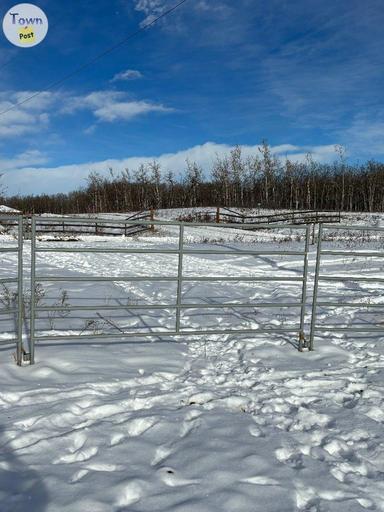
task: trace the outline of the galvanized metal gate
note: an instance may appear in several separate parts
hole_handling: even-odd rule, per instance
[[[317,334],[328,332],[361,333],[380,333],[384,334],[384,323],[382,320],[379,325],[373,325],[369,324],[359,325],[352,324],[347,326],[343,326],[331,324],[318,323],[318,308],[343,308],[348,309],[352,308],[356,309],[363,308],[369,310],[384,311],[384,302],[379,302],[375,303],[354,301],[350,302],[345,300],[341,301],[319,300],[319,288],[321,284],[330,283],[384,283],[384,275],[380,276],[375,276],[353,275],[349,272],[345,276],[326,274],[321,274],[321,265],[323,256],[366,258],[384,258],[384,252],[382,249],[373,251],[363,250],[345,250],[323,249],[324,237],[327,231],[345,231],[347,239],[352,237],[348,237],[348,233],[357,232],[365,232],[382,233],[384,236],[384,227],[366,226],[336,225],[319,224],[313,297],[312,303],[311,324],[309,346],[310,350],[314,350],[314,341]]]
[[[16,238],[16,242],[10,234],[10,240],[5,243],[0,249],[1,255],[13,253],[17,255],[16,268],[11,276],[4,277],[4,273],[0,278],[1,292],[0,323],[1,327],[0,332],[0,346],[12,344],[16,344],[16,361],[18,365],[21,365],[23,357],[23,276],[23,216],[7,215],[0,214],[0,221],[3,231],[8,228],[8,222],[16,226],[16,233],[12,233]],[[2,264],[1,269],[5,268]]]
[[[187,336],[224,334],[296,333],[300,349],[304,341],[304,328],[308,266],[308,251],[310,239],[310,226],[265,225],[264,230],[288,229],[302,232],[303,246],[301,250],[244,250],[205,248],[193,249],[185,247],[185,229],[200,227],[225,229],[238,228],[238,224],[225,224],[187,223],[172,221],[153,221],[139,222],[143,225],[175,227],[178,234],[178,247],[173,249],[148,248],[107,248],[99,244],[95,247],[47,247],[37,243],[36,226],[37,219],[33,216],[31,226],[31,291],[30,330],[31,364],[35,359],[35,344],[49,339],[57,341],[88,338],[96,339],[117,338],[170,337],[183,335]],[[158,330],[145,332],[123,332],[116,334],[109,333],[65,335],[36,334],[36,316],[39,312],[66,311],[116,310],[124,307],[118,305],[94,306],[90,305],[78,306],[49,306],[37,304],[36,297],[37,286],[42,283],[62,281],[74,283],[85,282],[177,282],[176,302],[165,304],[129,304],[129,310],[141,309],[156,310],[174,310],[174,328],[170,330]],[[173,277],[165,276],[125,276],[121,277],[111,276],[80,276],[60,277],[37,274],[36,257],[43,253],[93,253],[176,255],[178,260],[177,275]],[[219,304],[196,303],[192,304],[183,302],[183,282],[243,282],[293,282],[301,285],[300,300],[296,302],[231,303]],[[281,277],[269,275],[254,277],[233,276],[229,277],[218,277],[185,276],[183,272],[184,257],[189,255],[276,256],[299,256],[302,260],[300,275]],[[272,308],[298,308],[297,323],[296,327],[282,327],[243,329],[206,329],[186,329],[181,326],[181,312],[185,309],[254,308]],[[77,223],[94,222],[94,219],[81,219],[76,217],[61,219],[51,217],[50,221]],[[122,223],[134,225],[136,221],[121,220]],[[244,223],[243,228],[248,227]]]
[[[316,336],[324,332],[367,333],[384,333],[384,323],[344,326],[318,323],[318,308],[371,308],[381,312],[384,308],[384,302],[375,303],[323,300],[319,297],[319,287],[326,282],[365,282],[384,283],[384,276],[369,277],[348,275],[344,276],[321,273],[323,256],[360,257],[384,257],[384,251],[323,249],[324,234],[327,230],[340,231],[371,231],[384,234],[384,227],[325,225],[319,226],[308,346],[305,337],[308,273],[308,256],[311,226],[298,225],[268,225],[259,227],[267,232],[278,229],[301,231],[302,248],[298,250],[278,250],[272,249],[260,250],[225,248],[192,248],[185,245],[185,230],[202,227],[210,229],[238,229],[238,224],[222,224],[188,223],[172,221],[140,221],[140,225],[171,227],[177,234],[177,248],[141,248],[127,247],[109,248],[98,244],[93,247],[66,247],[42,245],[38,240],[36,225],[40,218],[32,216],[30,237],[31,241],[30,291],[23,294],[23,216],[0,215],[0,223],[7,228],[7,222],[15,227],[14,239],[10,238],[0,249],[1,253],[15,253],[17,258],[14,275],[0,276],[0,285],[3,289],[3,294],[0,298],[0,346],[16,343],[16,361],[19,366],[25,360],[35,363],[35,342],[69,340],[118,338],[123,339],[154,337],[168,337],[208,335],[285,333],[297,335],[299,351],[306,345],[313,351]],[[51,305],[41,304],[38,299],[39,284],[62,281],[77,283],[159,282],[174,283],[176,287],[175,301],[170,303],[115,305]],[[44,253],[138,254],[173,255],[177,258],[177,272],[175,276],[153,275],[144,276],[128,275],[120,276],[106,275],[98,276],[82,275],[71,276],[45,275],[38,272],[37,257]],[[103,332],[95,333],[57,334],[36,331],[36,322],[39,313],[50,314],[54,312],[116,311],[127,308],[131,310],[173,310],[173,328],[161,330],[149,328],[146,332],[122,331],[118,333]],[[300,267],[295,275],[283,276],[260,274],[256,276],[231,276],[225,277],[193,275],[184,275],[184,257],[194,255],[237,256],[299,256]],[[220,283],[252,282],[295,283],[300,286],[299,300],[290,302],[230,302],[209,304],[205,302],[188,303],[183,300],[183,283]],[[233,310],[250,308],[254,311],[271,308],[285,308],[297,310],[297,325],[286,327],[282,326],[247,328],[232,328],[194,329],[182,327],[181,313],[187,309],[204,311],[225,308]],[[51,221],[74,223],[94,223],[95,219],[72,217],[51,217]],[[28,350],[23,347],[23,321],[29,325]],[[134,226],[138,220],[128,220],[115,221]],[[14,334],[10,336],[10,324]],[[247,224],[243,224],[242,228],[247,228]]]

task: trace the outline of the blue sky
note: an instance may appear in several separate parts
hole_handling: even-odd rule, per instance
[[[382,0],[289,0],[188,0],[181,8],[119,49],[64,83],[0,117],[0,172],[5,172],[2,181],[9,193],[30,193],[67,191],[83,185],[89,170],[106,171],[110,165],[116,170],[158,157],[164,168],[182,172],[186,158],[194,159],[207,168],[217,154],[223,154],[236,144],[244,146],[245,153],[255,151],[261,139],[267,139],[279,155],[301,159],[309,150],[319,161],[335,160],[334,144],[344,144],[349,160],[362,161],[369,158],[384,159],[384,12]],[[58,79],[121,39],[177,0],[97,0],[66,1],[40,0],[35,3],[46,12],[51,27],[44,42],[33,48],[14,48],[0,33],[0,111]],[[2,16],[16,3],[1,0]]]

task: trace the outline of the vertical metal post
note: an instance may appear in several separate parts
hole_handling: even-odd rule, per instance
[[[323,225],[319,223],[318,238],[317,248],[316,263],[315,274],[313,295],[311,324],[309,346],[309,350],[314,350],[314,340],[316,324],[317,306],[318,288],[319,280],[319,276],[321,261],[321,251],[322,239]]]
[[[306,225],[305,238],[304,257],[303,268],[303,281],[301,299],[301,309],[300,320],[299,343],[299,351],[302,351],[305,340],[304,328],[306,305],[307,288],[308,268],[308,256],[310,236],[310,225]]]
[[[183,265],[183,251],[184,243],[183,245],[184,229],[184,225],[181,223],[179,231],[179,237],[178,260],[178,267],[177,286],[176,309],[176,332],[178,333],[180,330],[181,304],[182,300],[182,287]]]
[[[31,221],[31,279],[30,312],[30,364],[34,364],[35,360],[35,305],[36,285],[35,281],[36,263],[36,219],[33,214]]]
[[[17,312],[17,344],[16,355],[17,365],[22,366],[23,348],[23,338],[22,340],[23,332],[23,274],[23,216],[18,216],[18,279]]]

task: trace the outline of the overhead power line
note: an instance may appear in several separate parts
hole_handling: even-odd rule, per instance
[[[161,19],[170,14],[189,0],[182,0],[159,15],[147,23],[146,23],[134,32],[129,34],[121,40],[108,48],[88,61],[61,78],[49,84],[33,94],[14,104],[8,108],[0,112],[0,116],[5,114],[14,109],[28,102],[42,94],[60,85],[69,79],[91,66],[99,60],[122,46],[142,32],[154,25]]]

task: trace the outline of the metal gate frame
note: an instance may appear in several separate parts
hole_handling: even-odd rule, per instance
[[[108,248],[100,247],[80,248],[38,247],[36,236],[36,217],[32,215],[31,228],[31,296],[30,319],[30,363],[35,364],[35,341],[93,338],[135,338],[177,336],[183,335],[190,336],[217,334],[298,333],[299,351],[305,343],[304,334],[308,268],[308,254],[310,238],[310,226],[296,225],[259,225],[258,229],[272,230],[280,229],[304,230],[304,249],[300,251],[258,250],[254,251],[250,250],[240,251],[212,249],[185,249],[184,244],[184,229],[198,227],[227,229],[232,228],[239,228],[238,224],[189,223],[174,221],[141,221],[139,225],[158,226],[178,226],[178,249],[152,249]],[[157,304],[129,305],[129,309],[175,309],[175,327],[173,331],[152,331],[144,333],[99,334],[46,336],[37,336],[35,328],[36,312],[63,311],[120,310],[128,306],[37,306],[36,301],[36,284],[40,282],[139,282],[148,281],[177,282],[176,304]],[[148,254],[167,254],[178,255],[177,277],[148,276],[102,277],[57,277],[36,275],[36,254],[49,252],[62,253],[95,253]],[[303,256],[302,277],[274,277],[270,276],[254,277],[184,277],[183,272],[183,255],[202,255],[216,255],[288,255]],[[182,303],[182,283],[187,282],[247,282],[261,281],[288,282],[302,283],[301,298],[300,302],[284,303],[280,302],[266,303],[186,304]],[[251,308],[281,307],[292,308],[300,308],[299,326],[295,328],[223,329],[189,330],[180,328],[181,310],[187,309]],[[55,221],[75,223],[95,222],[95,219],[72,217],[50,217],[50,221]],[[116,223],[136,225],[137,221],[117,220]],[[242,228],[252,227],[254,230],[254,225],[242,224]]]
[[[332,325],[317,324],[317,309],[319,306],[328,307],[357,307],[362,306],[366,308],[384,308],[384,304],[373,304],[357,302],[340,302],[318,301],[318,290],[320,282],[344,282],[351,281],[384,283],[384,278],[355,276],[356,277],[344,277],[320,275],[322,255],[335,256],[376,257],[384,258],[384,252],[380,251],[322,250],[323,233],[324,229],[355,231],[367,231],[380,232],[384,233],[384,227],[368,226],[358,226],[327,224],[320,224],[318,234],[315,275],[313,296],[309,346],[310,351],[314,349],[314,339],[317,332],[331,331],[336,332],[357,332],[366,333],[375,332],[384,334],[384,327],[356,327],[352,325],[348,327],[339,327]]]
[[[23,289],[23,215],[6,215],[0,214],[0,221],[12,221],[12,225],[14,225],[16,219],[17,233],[17,246],[13,247],[0,247],[0,253],[17,253],[17,277],[1,278],[0,280],[0,284],[15,283],[17,284],[17,290],[15,298],[15,306],[11,308],[0,308],[0,315],[15,314],[16,323],[15,328],[15,338],[0,340],[0,345],[16,344],[16,361],[17,365],[21,366],[23,359]]]

